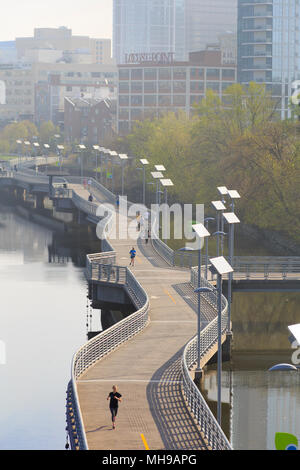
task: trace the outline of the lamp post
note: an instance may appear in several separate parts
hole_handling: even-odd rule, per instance
[[[98,177],[97,179],[98,173],[98,156],[97,152],[101,150],[100,149],[99,145],[93,145],[93,148],[95,152],[95,166],[96,164],[95,168],[96,172],[95,170],[95,177],[96,181],[98,181]]]
[[[155,171],[157,172],[151,172],[151,176],[156,180],[156,204],[159,205],[159,194],[158,196],[160,181],[164,177],[163,174],[161,172]]]
[[[221,232],[220,228],[221,222],[221,215],[224,210],[226,210],[226,208],[224,204],[220,201],[212,201],[212,205],[216,211],[217,217],[217,232]],[[220,254],[220,239],[218,235],[217,240],[217,256],[221,255]]]
[[[25,149],[25,154],[26,152],[26,147],[28,150],[29,156],[30,158],[30,149],[29,148],[31,145],[30,141],[24,141],[24,145],[26,146]]]
[[[18,145],[18,165],[19,167],[22,153],[22,142],[23,144],[22,140],[17,140],[16,142]]]
[[[50,149],[50,145],[48,144],[44,144],[45,153],[46,159],[46,174],[48,170],[48,154]]]
[[[128,158],[127,154],[119,154],[119,157],[121,161],[121,170],[122,174],[121,179],[121,188],[122,186],[121,194],[123,197],[124,193],[124,162],[129,159]]]
[[[112,169],[112,193],[114,194],[115,181],[114,180],[114,157],[118,156],[117,152],[115,151],[109,151],[110,156],[112,157],[111,161]]]
[[[168,195],[167,191],[168,187],[170,187],[174,186],[172,180],[168,179],[161,179],[160,182],[164,189],[165,203],[165,226],[167,223],[167,209],[168,199]],[[167,232],[166,228],[168,227],[163,226],[163,231],[165,236]],[[166,242],[166,235],[164,238],[165,244]]]
[[[223,217],[229,226],[229,238],[228,243],[229,261],[230,265],[233,265],[234,255],[234,225],[240,223],[240,221],[236,215],[232,212],[233,213],[223,213]],[[230,333],[231,331],[231,313],[232,291],[232,282],[233,276],[231,271],[228,277],[228,321],[227,332]]]
[[[146,203],[146,166],[149,165],[149,161],[146,159],[140,159],[140,161],[143,166],[142,168],[143,172],[143,204],[145,207]]]
[[[198,281],[197,285],[198,293],[198,310],[197,333],[198,340],[197,357],[197,368],[195,372],[195,380],[199,382],[202,377],[202,371],[200,361],[201,363],[201,291],[200,293],[201,285],[201,243],[203,238],[210,236],[210,234],[203,224],[199,223],[201,224],[191,225],[196,234],[199,239],[198,262]]]
[[[218,257],[210,259],[211,266],[210,269],[213,274],[217,274],[217,290],[218,322],[218,355],[217,378],[218,391],[217,408],[217,420],[220,426],[222,422],[222,400],[221,394],[222,366],[222,276],[229,273],[233,272],[232,266],[228,263],[224,257]]]
[[[221,201],[224,205],[226,201],[225,198],[225,197],[228,193],[228,189],[224,186],[222,186],[217,188],[218,191],[221,196]],[[220,229],[223,233],[224,231],[224,220],[222,216],[223,212],[222,210],[221,215],[221,227]],[[223,237],[221,240],[221,254],[223,257],[224,252],[224,248]]]
[[[208,277],[208,239],[206,236],[205,240],[206,250],[205,248],[206,254],[205,253],[206,259],[206,261],[205,266],[206,264],[205,271],[205,278],[207,281]],[[215,221],[215,218],[211,217],[208,217],[204,219],[204,224],[208,231],[209,226],[209,222],[211,221]]]
[[[81,176],[81,180],[83,177],[83,162],[82,153],[80,156],[81,174],[80,172]],[[82,144],[79,144],[78,147],[79,148],[81,152],[85,150],[86,150],[86,146]]]
[[[62,151],[64,150],[64,146],[60,144],[58,145],[57,146],[59,159],[60,169],[60,173],[62,169]]]

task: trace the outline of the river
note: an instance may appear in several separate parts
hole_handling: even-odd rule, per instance
[[[11,207],[0,205],[0,281],[1,285],[0,308],[0,340],[5,343],[6,355],[6,363],[0,365],[0,401],[1,405],[0,422],[0,449],[12,450],[43,449],[64,449],[66,439],[65,426],[65,403],[67,382],[70,378],[71,360],[76,349],[86,341],[86,301],[87,287],[82,267],[77,266],[71,261],[60,259],[60,262],[49,262],[49,246],[53,246],[56,233],[40,225],[31,222],[17,215]],[[79,252],[74,242],[73,253]]]

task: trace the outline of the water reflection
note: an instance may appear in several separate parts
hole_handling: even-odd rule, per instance
[[[5,342],[7,359],[5,365],[0,365],[0,400],[1,404],[0,423],[0,449],[63,449],[65,438],[65,391],[70,372],[70,364],[73,353],[85,340],[85,304],[87,288],[82,269],[76,267],[71,263],[61,265],[48,263],[48,247],[53,243],[53,235],[51,231],[41,226],[30,222],[14,214],[11,209],[0,207],[0,279],[1,285],[0,308],[0,340]]]

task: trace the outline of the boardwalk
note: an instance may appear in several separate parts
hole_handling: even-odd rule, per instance
[[[196,317],[194,309],[190,307],[187,301],[191,297],[182,295],[186,290],[189,282],[189,271],[170,268],[156,253],[150,245],[141,240],[136,244],[129,239],[111,241],[117,255],[117,265],[128,266],[130,248],[135,245],[137,252],[136,264],[132,271],[149,296],[151,307],[151,322],[144,331],[84,373],[78,382],[79,398],[89,449],[145,449],[140,434],[146,437],[150,449],[201,449],[206,448],[199,429],[188,410],[181,392],[180,381],[180,362],[183,348],[196,331]],[[124,400],[120,406],[117,429],[112,432],[108,403],[106,398],[113,384],[117,384]],[[77,185],[69,185],[73,190],[84,199],[88,200],[88,191]]]

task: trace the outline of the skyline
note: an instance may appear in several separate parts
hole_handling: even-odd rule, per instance
[[[98,38],[112,38],[112,0],[86,0],[83,4],[82,0],[65,0],[62,2],[58,0],[53,0],[49,3],[49,7],[39,0],[11,0],[2,7],[2,13],[1,17],[6,20],[1,22],[0,37],[0,41],[8,41],[15,40],[16,37],[29,37],[33,35],[34,28],[41,28],[45,27],[54,28],[65,26],[72,29],[74,35],[83,35]],[[88,15],[84,14],[89,11]]]

